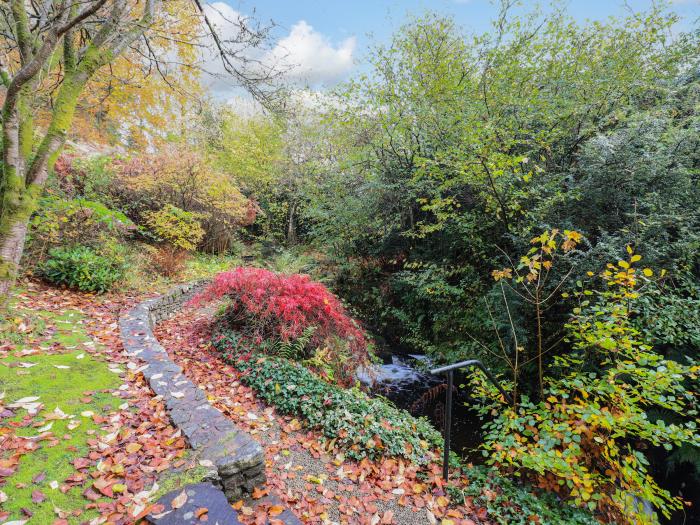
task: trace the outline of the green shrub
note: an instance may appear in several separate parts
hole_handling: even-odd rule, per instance
[[[554,495],[540,491],[535,492],[532,486],[518,484],[494,470],[481,466],[473,466],[466,469],[464,473],[469,483],[465,488],[461,489],[448,486],[448,491],[454,503],[462,503],[469,498],[474,506],[487,508],[489,519],[501,525],[531,525],[536,522],[542,525],[594,525],[600,523],[589,513],[582,509],[578,509],[562,501]]]
[[[650,461],[646,451],[656,448],[669,451],[682,446],[700,447],[696,393],[693,388],[697,384],[700,365],[688,356],[681,362],[665,358],[653,348],[634,324],[638,302],[642,302],[649,284],[656,286],[653,270],[636,265],[642,258],[628,245],[626,258],[607,265],[601,276],[604,286],[600,289],[586,289],[581,283],[573,294],[578,301],[566,326],[570,352],[557,356],[543,371],[543,394],[537,399],[521,394],[517,405],[500,408],[498,415],[486,424],[483,448],[491,465],[531,480],[579,506],[588,508],[607,523],[659,524],[659,514],[669,520],[673,512],[683,510],[683,501],[658,483],[650,474]],[[483,385],[475,388],[475,394],[492,399],[481,409],[484,415],[501,406],[501,394],[481,380]],[[536,263],[546,269],[552,259],[542,256],[537,259],[529,254],[521,259],[529,280],[536,283]],[[496,279],[510,279],[511,270],[493,271]],[[552,237],[547,236],[543,238],[549,247]],[[665,414],[656,418],[653,412]]]
[[[212,342],[228,362],[242,372],[242,381],[252,387],[264,401],[275,406],[283,413],[302,416],[310,426],[320,429],[327,438],[346,450],[349,458],[356,459],[401,456],[417,463],[425,463],[433,457],[433,451],[443,443],[440,433],[424,418],[415,418],[405,411],[397,408],[382,398],[370,398],[358,389],[344,389],[326,382],[301,365],[283,358],[266,356],[251,351],[251,342],[235,331],[216,331]]]
[[[205,234],[200,222],[201,214],[188,212],[168,203],[159,210],[155,212],[147,212],[145,215],[146,219],[146,223],[157,240],[179,250],[188,251],[194,251]]]
[[[59,285],[64,285],[81,291],[102,293],[108,291],[113,285],[124,277],[125,267],[97,253],[92,249],[83,245],[71,248],[55,248],[50,250],[48,259],[39,266],[41,275],[49,282]]]
[[[107,243],[124,241],[135,228],[134,224],[121,212],[109,208],[100,202],[92,201],[80,198],[68,199],[50,196],[42,199],[38,210],[31,220],[30,243],[27,252],[27,260],[36,263],[42,262],[51,248],[62,246],[74,246],[78,245],[97,247]]]

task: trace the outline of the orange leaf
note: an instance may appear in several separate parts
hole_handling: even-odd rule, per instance
[[[276,516],[284,512],[284,507],[283,507],[279,505],[274,505],[270,507],[269,511],[269,515],[272,516]]]
[[[252,498],[255,499],[259,499],[269,494],[269,490],[267,489],[261,489],[257,487],[255,487],[252,493]]]

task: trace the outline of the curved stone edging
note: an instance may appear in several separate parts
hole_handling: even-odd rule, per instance
[[[143,302],[121,315],[119,321],[122,341],[127,354],[142,359],[148,365],[142,372],[156,394],[163,396],[167,410],[173,422],[182,432],[196,451],[202,463],[215,467],[210,480],[220,485],[230,501],[239,499],[243,494],[252,492],[253,488],[265,482],[264,466],[264,453],[260,444],[238,428],[218,410],[210,405],[204,392],[186,378],[181,368],[173,362],[155,337],[152,330],[157,323],[172,316],[192,297],[206,285],[206,280],[178,286],[163,295]]]

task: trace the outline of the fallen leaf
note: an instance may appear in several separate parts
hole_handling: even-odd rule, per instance
[[[171,507],[174,509],[178,509],[182,507],[187,501],[188,497],[185,491],[183,490],[180,494],[173,499],[171,503]]]
[[[255,487],[252,493],[252,498],[255,499],[259,499],[269,494],[269,490],[267,489],[263,489],[256,487]]]

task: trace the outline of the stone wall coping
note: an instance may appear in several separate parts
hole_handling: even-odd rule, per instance
[[[237,427],[232,421],[208,402],[206,394],[185,376],[182,369],[172,360],[153,334],[153,329],[157,323],[173,316],[190,299],[207,285],[209,281],[199,281],[177,286],[163,295],[143,301],[120,316],[120,330],[125,352],[130,356],[143,360],[147,365],[142,373],[155,393],[163,398],[169,415],[175,426],[179,428],[197,454],[201,465],[212,468],[206,478],[224,491],[229,501],[235,501],[265,482],[265,461],[263,449],[257,441]]]

